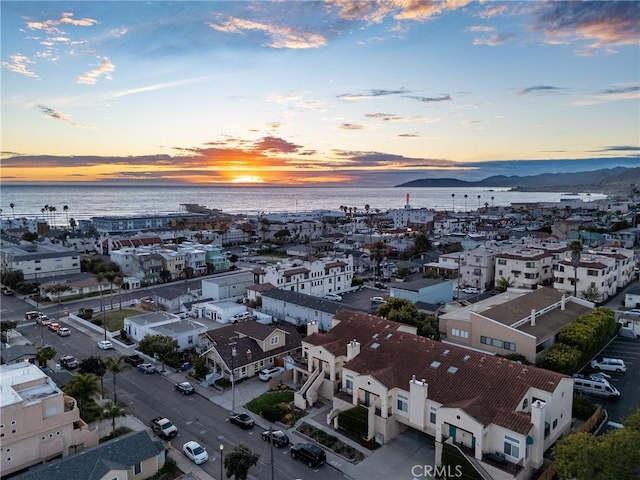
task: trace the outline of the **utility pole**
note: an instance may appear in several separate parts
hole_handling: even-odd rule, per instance
[[[232,394],[232,412],[235,412],[235,388],[234,371],[235,357],[237,353],[235,346],[233,346],[231,352],[231,361],[232,365],[231,370]],[[231,345],[235,345],[234,341]]]
[[[271,475],[271,480],[275,480],[274,471],[273,447],[273,441],[274,443],[273,434],[273,429],[271,425],[269,428],[270,449],[270,455]]]

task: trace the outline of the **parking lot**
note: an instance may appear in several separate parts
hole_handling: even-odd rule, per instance
[[[640,339],[633,339],[617,337],[596,357],[603,357],[618,358],[624,360],[628,371],[624,373],[605,372],[611,376],[610,384],[620,391],[620,397],[618,400],[606,399],[593,399],[598,403],[602,404],[609,414],[609,422],[618,423],[622,423],[625,417],[635,411],[640,405],[640,371],[638,367],[640,364]]]

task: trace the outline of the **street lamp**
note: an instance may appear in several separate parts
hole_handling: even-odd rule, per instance
[[[232,412],[235,412],[235,390],[234,369],[235,359],[237,352],[235,346],[232,349],[231,353],[232,357],[231,356],[232,364],[231,371],[232,393]]]
[[[221,443],[219,447],[220,453],[220,459],[221,465],[220,469],[221,473],[220,476],[220,480],[223,480],[223,455],[224,445],[222,444]]]

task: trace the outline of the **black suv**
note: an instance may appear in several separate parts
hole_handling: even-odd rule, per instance
[[[326,453],[319,447],[310,443],[304,443],[300,444],[291,445],[290,453],[292,458],[302,460],[311,468],[319,467],[326,462]]]
[[[60,356],[60,364],[65,368],[71,370],[69,369],[74,369],[78,367],[79,363],[76,358],[71,355],[67,354]]]
[[[187,395],[195,393],[195,390],[193,386],[188,382],[180,382],[182,383],[177,383],[174,387],[174,389],[184,395]]]

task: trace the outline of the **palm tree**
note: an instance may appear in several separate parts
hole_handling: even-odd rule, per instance
[[[64,204],[63,209],[66,215],[67,225],[68,226],[69,226],[69,222],[68,211],[69,208],[66,204],[65,206]]]
[[[116,418],[122,418],[127,417],[128,413],[124,404],[120,402],[115,403],[110,401],[104,403],[100,416],[100,420],[111,420],[112,424],[112,430],[111,437],[115,437],[115,433],[116,429],[115,425],[116,423]]]
[[[11,222],[11,226],[13,227],[13,222],[15,219],[15,214],[14,209],[15,205],[14,203],[10,203],[10,208],[12,209],[12,213],[13,219]]]
[[[75,219],[73,217],[69,219],[69,225],[72,229],[72,230],[74,233],[77,226],[77,223]]]
[[[571,242],[569,246],[571,253],[571,264],[574,269],[574,297],[578,298],[577,297],[577,268],[579,268],[582,249],[582,243],[577,240]]]
[[[491,197],[492,205],[492,211],[494,208],[494,196]]]
[[[113,290],[114,286],[119,284],[121,276],[120,272],[110,271],[103,273],[103,278],[106,279],[110,286],[110,306],[113,311]]]
[[[455,194],[453,193],[451,194],[452,198],[452,210],[455,214]]]
[[[464,195],[465,203],[465,212],[467,212],[467,199],[468,195],[466,194]]]
[[[73,376],[63,388],[64,392],[76,399],[81,418],[82,416],[83,418],[88,401],[101,392],[98,383],[98,377],[94,374],[90,373],[84,374],[79,373]]]
[[[117,405],[117,392],[116,388],[117,380],[117,376],[123,372],[131,368],[130,366],[122,363],[122,362],[125,357],[121,356],[116,359],[112,357],[106,357],[104,361],[105,366],[107,371],[111,373],[112,377],[113,385],[113,402]]]
[[[481,199],[481,195],[479,195],[477,196],[478,202],[478,210],[480,210],[481,205],[480,201]]]
[[[55,213],[57,210],[55,206],[50,206],[49,209],[51,212],[52,216],[52,220],[53,228],[55,228]]]

